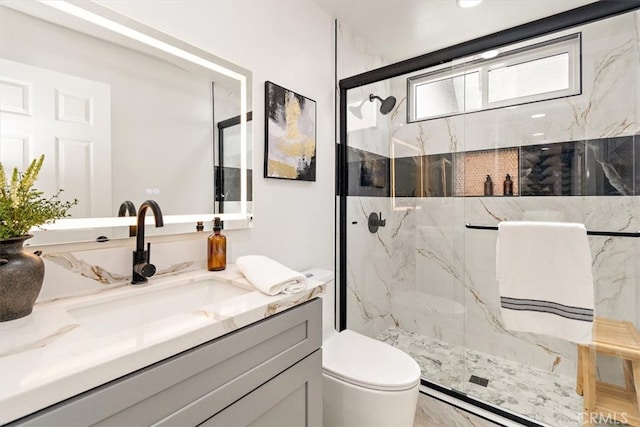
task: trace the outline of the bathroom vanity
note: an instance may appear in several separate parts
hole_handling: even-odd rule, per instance
[[[201,272],[176,279],[157,279],[144,287],[128,286],[101,294],[70,299],[37,306],[33,314],[21,320],[0,324],[0,373],[2,380],[0,399],[1,425],[247,425],[253,423],[275,425],[322,425],[321,299],[315,297],[324,292],[324,280],[310,279],[310,286],[300,294],[268,296],[252,289],[232,270],[219,273]],[[167,316],[139,317],[141,323],[126,327],[119,325],[117,306],[127,309],[130,302],[141,310],[162,309],[155,301],[166,300],[168,295],[173,306],[184,312]],[[205,305],[193,310],[175,295],[183,294],[183,300],[196,289],[206,287],[208,293],[198,293]],[[116,327],[102,325],[94,319],[102,311],[112,317]],[[211,287],[223,289],[219,301],[208,301]],[[45,329],[58,331],[49,335]]]

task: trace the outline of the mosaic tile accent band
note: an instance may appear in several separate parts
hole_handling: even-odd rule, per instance
[[[492,184],[492,195],[498,196],[509,195],[518,195],[518,161],[519,151],[517,148],[488,150],[455,154],[455,196],[480,196],[485,195],[485,183],[490,176]],[[511,189],[511,194],[504,194],[509,193],[504,184],[507,174],[512,182]]]

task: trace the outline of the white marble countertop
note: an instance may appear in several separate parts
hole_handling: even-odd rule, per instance
[[[0,424],[4,424],[208,341],[309,300],[324,292],[326,282],[332,279],[332,273],[325,270],[309,270],[313,275],[306,290],[298,293],[269,296],[253,289],[234,266],[230,266],[223,272],[197,271],[159,278],[151,278],[147,284],[112,288],[96,294],[63,299],[36,305],[32,314],[22,319],[0,323]],[[107,326],[104,332],[76,320],[69,311],[78,307],[89,306],[89,310],[111,310],[104,316],[117,322],[118,313],[112,313],[113,305],[91,306],[97,302],[133,297],[194,282],[204,278],[214,278],[218,281],[247,289],[247,293],[229,298],[218,303],[210,303],[188,313],[181,313],[165,317],[154,315],[155,320],[111,329]]]

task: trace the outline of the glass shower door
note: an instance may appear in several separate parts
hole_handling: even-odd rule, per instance
[[[453,197],[453,157],[450,140],[441,138],[449,133],[446,126],[430,127],[428,122],[406,123],[406,75],[353,89],[347,91],[347,159],[348,193],[346,199],[346,243],[343,263],[346,267],[346,327],[390,344],[410,354],[420,364],[425,380],[449,389],[462,389],[464,343],[463,264],[463,235],[460,226],[464,214],[462,201]],[[391,95],[397,100],[395,106],[386,114],[381,101],[387,100]],[[380,225],[369,227],[377,220]]]

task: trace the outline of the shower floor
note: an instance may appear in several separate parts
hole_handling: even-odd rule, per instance
[[[423,378],[448,388],[452,388],[465,393],[473,398],[524,416],[546,425],[562,427],[581,426],[579,415],[582,411],[582,397],[575,392],[575,377],[568,377],[552,373],[476,351],[435,340],[425,336],[391,327],[379,335],[378,339],[401,349],[413,357],[421,367]],[[490,381],[485,386],[468,381],[472,375]]]

